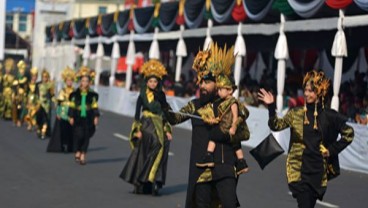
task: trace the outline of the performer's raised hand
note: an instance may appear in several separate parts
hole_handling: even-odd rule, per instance
[[[266,104],[269,105],[273,103],[274,103],[274,97],[271,92],[267,91],[263,88],[262,87],[258,93],[258,99],[262,101]]]

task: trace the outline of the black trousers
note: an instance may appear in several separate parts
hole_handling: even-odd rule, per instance
[[[295,197],[297,199],[298,207],[299,208],[314,208],[317,200],[317,196],[314,190],[312,190],[312,188],[308,186],[305,186],[302,192],[298,193]]]
[[[196,185],[195,192],[195,199],[196,207],[199,208],[210,208],[211,206],[211,202],[213,201],[212,196],[212,190],[215,189],[216,191],[223,208],[236,208],[237,206],[236,189],[236,179],[234,178],[225,178],[220,180],[204,183],[200,183]]]
[[[80,119],[73,127],[73,141],[74,151],[76,152],[78,151],[86,153],[89,145],[90,138],[94,135],[95,131],[95,126],[92,126],[88,125],[88,123],[87,119]]]

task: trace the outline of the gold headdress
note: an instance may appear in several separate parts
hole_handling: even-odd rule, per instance
[[[310,85],[312,89],[316,94],[317,95],[317,99],[315,103],[314,120],[314,129],[318,129],[317,122],[318,111],[317,110],[317,102],[321,97],[322,106],[324,109],[324,99],[328,91],[330,84],[329,80],[325,75],[323,72],[317,72],[316,70],[312,70],[306,74],[303,80],[303,88],[305,88],[307,84],[311,84]],[[307,118],[306,114],[307,110],[306,103],[305,101],[304,111],[305,113],[304,124],[309,124],[309,120]]]
[[[211,76],[216,77],[216,82],[217,86],[225,87],[229,87],[233,88],[234,84],[232,83],[230,78],[231,74],[232,66],[235,61],[234,50],[234,46],[227,50],[227,45],[222,50],[216,43],[212,43],[209,49],[202,51],[198,52],[193,64],[193,68],[197,73],[198,83],[207,76]]]
[[[93,82],[93,81],[95,77],[95,72],[90,70],[87,66],[81,66],[79,70],[76,74],[77,79],[80,80],[81,78],[86,76],[89,77],[91,82]]]
[[[75,71],[68,66],[62,71],[61,75],[63,80],[66,81],[68,79],[74,80],[75,78],[75,73],[76,75]]]
[[[36,67],[32,67],[30,71],[31,75],[33,76],[37,76],[38,72],[38,68]]]
[[[25,70],[26,66],[27,66],[25,62],[23,61],[25,60],[22,60],[18,62],[17,65],[18,69],[22,69]]]
[[[9,58],[5,60],[5,69],[6,71],[10,71],[13,70],[14,66],[14,60],[10,58]]]
[[[141,70],[142,75],[143,73],[144,78],[147,78],[151,76],[154,76],[160,79],[162,79],[163,76],[167,74],[167,72],[165,68],[161,62],[155,59],[151,59],[142,65]]]

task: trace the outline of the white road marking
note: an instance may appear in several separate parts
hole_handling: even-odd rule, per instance
[[[328,202],[317,200],[317,202],[316,203],[322,206],[332,208],[339,208],[339,206],[337,205],[332,204]],[[291,195],[293,194],[289,191],[288,194]]]
[[[129,137],[126,136],[118,133],[114,133],[113,135],[119,139],[125,141],[129,141]],[[169,156],[173,156],[176,155],[172,152],[169,152],[168,154]]]
[[[125,141],[129,141],[129,137],[122,135],[118,133],[114,133],[113,135],[118,138]]]
[[[317,199],[317,204],[327,207],[332,208],[337,208],[340,206],[332,204],[331,203],[318,200]]]

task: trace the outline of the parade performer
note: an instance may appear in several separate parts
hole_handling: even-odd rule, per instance
[[[0,118],[3,118],[3,94],[2,96],[3,92],[3,83],[2,85],[3,81],[3,66],[1,62],[0,65]]]
[[[0,106],[2,109],[0,110],[3,114],[3,118],[9,121],[12,117],[12,99],[14,94],[13,87],[13,83],[15,79],[15,78],[11,73],[14,67],[14,60],[9,58],[5,60],[5,73],[3,76],[2,82],[2,86],[3,92],[2,90],[3,102],[2,100],[3,105],[1,106]]]
[[[230,134],[231,144],[232,142],[237,157],[236,168],[236,173],[239,175],[248,172],[248,166],[244,158],[243,152],[241,148],[241,141],[249,140],[249,132],[247,128],[247,135],[242,135],[242,130],[238,128],[239,123],[245,122],[249,115],[249,112],[245,106],[239,102],[232,95],[237,88],[231,72],[231,62],[227,62],[228,66],[216,67],[218,69],[213,71],[216,78],[216,85],[220,99],[215,101],[214,105],[207,105],[207,108],[203,107],[198,111],[204,121],[211,124],[218,124],[222,132],[226,134]],[[212,167],[215,165],[214,160],[213,153],[216,147],[216,143],[210,139],[207,149],[207,153],[200,162],[195,163],[199,167]],[[225,54],[229,56],[224,58],[230,60],[233,56],[233,50],[231,49]],[[214,111],[216,111],[217,117],[214,117]],[[242,128],[244,125],[240,125]]]
[[[42,72],[42,80],[41,82],[37,84],[37,91],[36,93],[39,100],[40,105],[36,114],[37,128],[37,134],[40,139],[44,139],[47,137],[45,136],[50,136],[50,132],[51,128],[50,121],[51,116],[52,100],[55,94],[54,89],[54,84],[50,79],[50,75],[48,71],[44,69]]]
[[[72,127],[69,122],[68,112],[70,104],[69,98],[71,93],[74,91],[73,85],[75,78],[75,73],[73,69],[67,67],[62,71],[61,75],[65,85],[59,92],[57,97],[56,118],[53,129],[52,135],[47,148],[47,152],[73,152],[73,140]]]
[[[12,119],[15,125],[19,127],[22,125],[26,111],[27,93],[26,95],[28,84],[28,79],[25,73],[27,65],[26,64],[23,60],[22,60],[17,63],[18,73],[18,74],[16,78],[13,83],[14,92],[13,99],[12,115]]]
[[[98,125],[99,117],[100,115],[98,107],[98,94],[90,88],[90,83],[93,83],[95,73],[90,71],[90,69],[84,66],[82,66],[77,73],[76,76],[80,84],[76,90],[70,94],[70,102],[68,112],[69,121],[73,128],[73,146],[75,154],[75,161],[81,165],[86,165],[86,156],[91,137],[93,136],[96,130],[96,126]]]
[[[190,156],[189,177],[186,201],[185,207],[189,208],[208,207],[216,207],[220,204],[224,207],[231,208],[239,206],[236,194],[237,175],[235,169],[237,159],[232,145],[230,141],[230,135],[221,131],[220,126],[216,125],[212,127],[201,119],[198,119],[202,108],[215,103],[218,98],[216,94],[216,79],[214,71],[225,66],[232,66],[235,59],[232,52],[226,50],[226,48],[222,49],[215,44],[212,44],[209,50],[199,51],[194,61],[193,68],[197,71],[198,82],[200,89],[200,97],[191,101],[185,106],[181,108],[179,113],[172,113],[169,106],[166,101],[162,101],[167,119],[172,124],[177,124],[185,121],[191,118],[192,128],[192,142]],[[216,147],[213,153],[214,157],[214,167],[205,169],[197,167],[196,164],[206,153],[210,137],[216,143]],[[243,134],[249,136],[248,128],[243,126]],[[214,116],[218,117],[218,112],[214,111]],[[247,125],[243,121],[241,125]]]
[[[30,82],[28,83],[27,92],[27,99],[26,104],[27,112],[24,119],[27,125],[27,130],[32,131],[34,127],[38,126],[37,125],[36,118],[36,114],[38,110],[40,105],[39,104],[37,94],[36,92],[38,91],[37,89],[38,69],[34,66],[30,71]]]
[[[346,124],[347,119],[336,111],[329,109],[325,105],[325,97],[328,91],[329,85],[329,81],[325,76],[323,72],[319,72],[312,70],[306,74],[303,80],[303,85],[305,101],[305,106],[291,109],[283,118],[278,118],[275,111],[276,105],[272,94],[263,89],[258,93],[259,99],[268,105],[269,113],[269,120],[268,124],[272,131],[279,131],[289,127],[291,128],[290,143],[286,165],[286,171],[289,188],[297,202],[299,208],[311,208],[315,206],[317,199],[322,200],[327,187],[327,181],[338,176],[340,173],[338,154],[352,142],[354,135],[353,128]],[[341,134],[341,139],[337,141],[338,134]]]
[[[132,149],[131,154],[120,175],[121,178],[127,182],[133,184],[135,188],[134,192],[138,194],[141,193],[150,193],[153,195],[157,195],[160,188],[165,184],[168,156],[170,140],[172,139],[171,131],[171,127],[164,117],[159,100],[165,96],[162,90],[162,77],[167,74],[165,67],[157,60],[152,59],[144,64],[141,68],[141,72],[144,78],[144,82],[139,94],[136,106],[135,119],[132,125],[132,129],[130,135],[130,142]]]

